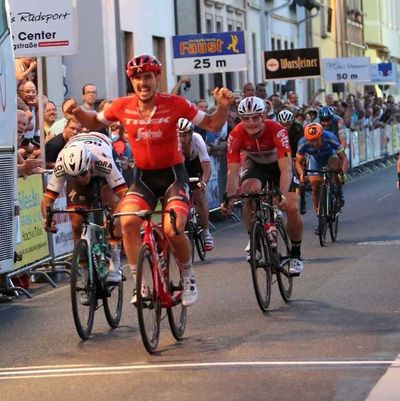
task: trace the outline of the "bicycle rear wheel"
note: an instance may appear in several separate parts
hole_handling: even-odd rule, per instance
[[[184,333],[186,325],[187,317],[187,307],[183,306],[181,301],[181,297],[177,293],[181,293],[182,289],[181,282],[181,272],[179,267],[174,256],[170,250],[167,263],[168,273],[169,292],[171,297],[177,299],[177,303],[171,307],[167,308],[167,312],[168,320],[172,335],[177,341],[182,340]]]
[[[259,306],[262,311],[267,311],[270,303],[272,278],[271,267],[271,260],[269,251],[266,242],[264,226],[260,221],[257,221],[253,227],[251,235],[251,241],[250,245],[251,259],[250,261],[253,284],[256,297]]]
[[[118,285],[114,286],[107,286],[107,290],[108,294],[103,295],[103,303],[105,316],[107,321],[111,328],[115,328],[119,325],[121,318],[122,314],[123,298],[123,280]]]
[[[79,335],[83,340],[87,340],[90,336],[93,326],[94,318],[94,314],[96,306],[96,278],[94,272],[89,272],[90,254],[86,240],[81,239],[75,247],[72,260],[71,273],[71,283],[70,288],[72,309],[75,326]]]
[[[276,272],[279,290],[282,298],[285,302],[289,302],[290,298],[292,294],[293,284],[293,278],[290,274],[290,249],[289,242],[284,225],[284,222],[281,220],[277,222],[277,251],[279,266],[276,270]]]
[[[327,196],[327,190],[326,186],[323,185],[321,186],[319,203],[318,222],[318,232],[319,240],[321,247],[325,246],[326,239],[327,223],[327,206],[326,202]]]
[[[161,307],[158,295],[155,290],[155,280],[157,279],[153,274],[153,259],[149,248],[147,245],[143,245],[140,252],[137,268],[137,281],[136,285],[137,303],[137,309],[140,331],[143,343],[147,351],[152,354],[156,351],[159,340],[160,330]]]

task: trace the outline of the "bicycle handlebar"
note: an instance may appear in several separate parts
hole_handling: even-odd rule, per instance
[[[126,212],[121,212],[113,214],[113,217],[128,216],[136,216],[141,218],[144,220],[150,220],[152,215],[158,215],[169,214],[171,219],[171,223],[174,231],[176,235],[179,235],[179,232],[177,228],[176,221],[176,213],[174,209],[170,209],[167,211],[160,210],[162,211],[143,210]]]
[[[267,196],[278,197],[280,202],[282,200],[283,196],[281,192],[278,188],[276,188],[272,190],[264,190],[257,192],[245,192],[229,195],[225,192],[223,196],[223,201],[225,206],[228,206],[227,205],[230,200],[239,199],[251,199],[263,197]]]

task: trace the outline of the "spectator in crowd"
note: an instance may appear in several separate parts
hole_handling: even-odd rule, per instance
[[[128,141],[125,136],[125,129],[123,125],[119,122],[114,122],[109,127],[111,134],[112,145],[114,150],[118,156],[121,166],[122,170],[127,170],[129,167],[129,160],[132,159],[132,153],[130,145]]]
[[[305,112],[305,120],[304,125],[314,122],[317,122],[318,116],[318,110],[314,108],[307,108]]]
[[[288,107],[295,115],[300,109],[300,107],[298,103],[298,94],[295,92],[293,91],[289,93],[288,100]]]
[[[250,97],[251,96],[255,96],[255,88],[253,83],[249,82],[243,86],[242,93],[242,98]]]
[[[95,106],[97,98],[97,89],[95,85],[90,83],[89,84],[85,84],[82,88],[82,97],[83,101],[81,106],[84,110],[89,111],[96,111]]]
[[[333,107],[334,105],[334,101],[335,101],[334,97],[332,93],[328,93],[327,95],[326,93],[325,100],[325,104],[326,106],[330,106]]]
[[[266,101],[267,94],[266,89],[266,85],[263,83],[259,83],[256,85],[255,92],[255,96],[259,97],[260,98],[265,101]]]
[[[24,134],[28,123],[28,118],[27,113],[21,110],[17,110],[17,144],[18,148],[17,157],[17,173],[19,177],[29,175],[35,173],[40,173],[44,170],[41,169],[42,160],[33,155],[34,147],[30,142],[28,138],[24,138]]]
[[[38,103],[37,92],[35,84],[31,81],[26,80],[18,85],[18,89],[17,108],[26,112],[28,116],[28,124],[27,129],[25,133],[25,137],[32,139],[35,137],[39,137],[38,128],[38,115],[37,111],[38,107]]]
[[[55,103],[50,100],[48,100],[44,109],[44,126],[45,138],[46,142],[54,136],[51,132],[51,128],[52,126],[55,122],[57,118],[57,109]]]
[[[183,84],[183,91],[186,92],[190,89],[191,85],[191,78],[187,76],[181,76],[180,78],[174,87],[171,92],[171,94],[178,95],[180,94],[180,90]]]
[[[63,132],[66,124],[68,120],[68,119],[73,118],[73,115],[68,114],[65,108],[65,105],[67,101],[72,98],[67,98],[63,101],[62,105],[63,117],[55,121],[53,125],[50,127],[50,131],[53,137],[54,136],[64,133]]]
[[[82,127],[81,123],[77,121],[75,117],[72,117],[68,119],[64,129],[62,135],[57,135],[51,139],[46,143],[45,148],[46,168],[50,169],[54,168],[59,153],[70,139],[82,131]]]
[[[15,68],[16,78],[18,83],[22,83],[28,80],[33,82],[37,79],[35,74],[37,65],[36,58],[28,57],[15,58]]]
[[[364,129],[372,129],[374,128],[374,124],[372,107],[369,106],[365,108],[365,112],[360,122],[360,127]]]
[[[272,106],[271,115],[273,112],[274,118],[275,118],[277,114],[281,109],[281,101],[280,97],[276,94],[273,94],[267,99],[271,102]]]
[[[198,109],[206,113],[208,112],[208,104],[206,100],[204,99],[200,99],[195,102],[195,103]],[[203,140],[206,140],[206,130],[201,128],[197,126],[195,126],[195,131],[202,136]]]

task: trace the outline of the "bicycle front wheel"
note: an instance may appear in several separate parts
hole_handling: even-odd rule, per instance
[[[284,225],[284,221],[277,221],[277,247],[278,261],[279,265],[276,271],[277,278],[279,290],[282,298],[285,302],[289,302],[290,298],[292,294],[293,284],[293,278],[290,274],[290,249],[289,242]]]
[[[90,258],[91,256],[89,250],[88,245],[86,240],[81,239],[75,247],[72,260],[71,273],[71,281],[70,290],[73,316],[76,329],[79,335],[83,340],[87,340],[90,336],[93,326],[94,318],[94,314],[96,306],[96,278],[93,271],[89,272]]]
[[[330,197],[330,220],[329,222],[330,234],[332,242],[335,242],[337,238],[338,231],[339,225],[339,220],[340,212],[339,201],[335,194],[333,192]]]
[[[161,308],[160,301],[155,290],[155,280],[158,278],[153,276],[153,263],[154,263],[150,249],[147,245],[143,245],[140,252],[137,268],[137,281],[136,285],[137,303],[137,309],[140,331],[143,343],[147,351],[152,354],[156,351],[159,340],[160,330]]]
[[[118,285],[114,286],[107,286],[107,293],[103,297],[103,303],[105,316],[108,323],[111,328],[115,328],[119,325],[121,318],[122,314],[123,296],[123,280]]]
[[[167,265],[168,270],[168,274],[169,292],[171,297],[174,301],[174,306],[167,308],[167,312],[168,320],[172,335],[177,341],[182,340],[184,333],[186,325],[187,317],[187,307],[183,306],[181,300],[182,289],[181,282],[181,272],[179,267],[174,256],[170,250]]]
[[[260,221],[257,221],[252,229],[250,246],[251,258],[250,262],[253,284],[256,297],[259,306],[262,311],[266,312],[270,304],[272,279],[271,266],[271,260],[269,251],[266,242],[264,226]]]
[[[318,222],[318,232],[319,240],[321,247],[325,246],[326,239],[327,223],[327,197],[327,189],[325,185],[321,186],[319,203]]]
[[[206,257],[205,247],[204,240],[204,236],[202,227],[197,223],[195,223],[194,225],[193,223],[194,233],[194,240],[198,255],[201,261],[204,261]]]

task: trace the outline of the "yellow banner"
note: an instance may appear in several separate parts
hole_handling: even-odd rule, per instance
[[[29,265],[48,256],[49,256],[48,236],[43,227],[43,219],[41,213],[40,204],[43,197],[42,175],[36,175],[29,176],[25,179],[19,178],[17,182],[18,194],[18,199],[20,206],[19,229],[21,242],[17,244],[16,250],[23,255],[22,261],[16,263],[15,268],[17,269],[23,266]]]

